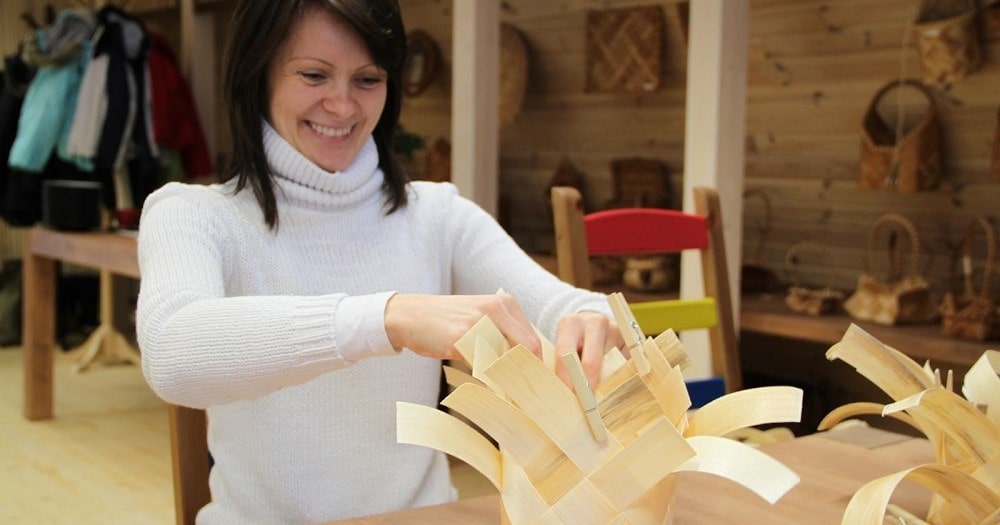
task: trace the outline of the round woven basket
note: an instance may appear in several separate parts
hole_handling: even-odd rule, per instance
[[[528,82],[528,60],[527,47],[523,37],[519,31],[511,25],[504,22],[501,26],[500,37],[500,83],[498,96],[499,116],[499,127],[504,127],[513,122],[521,112]]]

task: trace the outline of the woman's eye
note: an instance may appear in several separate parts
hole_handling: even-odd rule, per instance
[[[322,73],[309,71],[299,73],[301,77],[305,80],[310,83],[316,83],[320,82],[326,78]]]
[[[383,76],[375,75],[366,75],[357,78],[356,82],[360,87],[367,88],[372,88],[377,86],[385,80]]]

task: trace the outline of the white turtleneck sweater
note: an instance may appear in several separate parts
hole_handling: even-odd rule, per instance
[[[514,296],[537,328],[552,339],[558,319],[569,313],[584,310],[609,311],[605,297],[565,285],[531,260],[485,211],[460,196],[452,184],[410,183],[408,206],[386,216],[375,142],[369,140],[348,170],[330,174],[307,160],[265,123],[264,146],[275,177],[279,217],[279,229],[270,231],[249,188],[234,195],[234,182],[210,186],[169,184],[152,194],[144,204],[138,244],[142,279],[136,317],[144,374],[155,392],[170,403],[207,409],[209,447],[215,461],[210,480],[213,501],[198,514],[199,523],[309,523],[443,502],[455,498],[444,455],[428,448],[396,444],[395,405],[398,400],[436,406],[442,363],[390,347],[383,323],[385,304],[393,292],[433,294],[491,294],[502,288]]]

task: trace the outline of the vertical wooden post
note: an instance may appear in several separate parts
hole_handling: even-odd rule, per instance
[[[744,165],[749,0],[699,0],[690,4],[683,195],[685,211],[693,211],[693,188],[697,186],[717,187],[725,220],[726,252],[732,254],[741,254],[742,204]],[[692,378],[710,374],[707,335],[701,332],[683,333],[684,344],[692,356]],[[704,296],[697,253],[682,255],[681,280],[681,298]],[[728,260],[730,280],[735,291],[739,289],[740,257],[734,256]],[[738,322],[739,297],[737,293],[733,298],[734,317]]]
[[[497,213],[498,148],[499,138],[498,111],[499,57],[499,17],[500,1],[455,0],[453,22],[452,135],[451,165],[452,179],[462,195],[474,201],[495,217]]]
[[[180,0],[181,72],[189,82],[210,157],[215,163],[216,159],[216,141],[214,109],[216,105],[215,97],[216,75],[216,53],[206,50],[216,50],[214,12],[195,13],[195,0]]]
[[[23,361],[26,378],[31,377],[32,381],[25,380],[24,389],[24,415],[28,420],[50,419],[53,415],[53,381],[56,283],[56,264],[54,260],[34,255],[29,248],[32,238],[32,231],[26,233],[23,254]]]

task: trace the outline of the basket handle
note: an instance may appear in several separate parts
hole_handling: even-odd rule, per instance
[[[996,268],[996,237],[992,227],[987,219],[981,216],[971,221],[962,240],[960,261],[966,296],[975,295],[973,280],[972,250],[975,232],[977,228],[982,230],[986,243],[986,256],[981,287],[978,295],[984,299],[989,299],[990,287],[993,273],[992,269]],[[954,274],[954,262],[952,268]]]
[[[785,271],[792,282],[793,286],[801,286],[798,273],[796,270],[799,262],[799,253],[810,248],[818,249],[826,247],[814,241],[800,241],[790,246],[786,253],[785,260]]]
[[[908,234],[911,244],[911,251],[909,271],[905,276],[914,276],[919,275],[919,256],[921,249],[919,234],[913,224],[904,216],[894,213],[889,213],[881,216],[872,227],[868,236],[864,258],[864,267],[867,273],[874,274],[872,266],[871,256],[874,249],[878,233],[884,228],[896,225]],[[898,270],[892,262],[890,268],[889,282],[899,281],[903,276],[898,274]],[[890,257],[895,255],[891,252]]]
[[[868,113],[874,112],[876,107],[883,97],[891,91],[905,85],[916,89],[928,100],[928,111],[931,113],[936,113],[936,102],[933,94],[920,80],[913,78],[901,78],[889,82],[883,86],[876,92],[871,101],[868,108]]]
[[[761,262],[763,259],[763,252],[769,237],[772,225],[772,205],[770,197],[763,189],[757,188],[750,189],[743,193],[744,200],[751,197],[756,197],[760,199],[764,206],[764,222],[760,229],[760,235],[753,249],[753,254],[749,262],[762,266]]]

